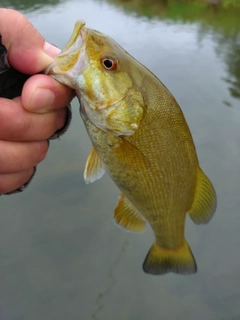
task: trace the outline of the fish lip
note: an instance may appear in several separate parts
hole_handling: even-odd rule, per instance
[[[55,57],[53,61],[44,71],[45,74],[50,75],[57,80],[63,82],[57,78],[61,74],[67,73],[69,70],[74,69],[74,66],[79,58],[82,50],[82,47],[87,35],[87,29],[83,27],[85,26],[85,22],[79,19],[75,24],[73,32],[69,40],[61,52]]]
[[[73,32],[69,40],[65,46],[62,51],[66,51],[75,44],[78,37],[81,36],[81,37],[83,36],[82,31],[83,27],[85,26],[85,22],[82,20],[77,20],[75,24]],[[85,27],[84,29],[86,29]]]

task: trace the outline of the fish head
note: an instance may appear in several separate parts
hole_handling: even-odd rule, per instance
[[[87,119],[103,130],[111,132],[116,135],[131,135],[138,127],[143,115],[144,104],[141,92],[136,89],[134,76],[131,72],[131,59],[135,61],[125,50],[109,37],[95,30],[90,29],[86,27],[84,22],[80,20],[76,22],[72,36],[64,48],[61,52],[48,67],[45,72],[60,82],[74,89],[81,105],[80,110],[83,120]]]

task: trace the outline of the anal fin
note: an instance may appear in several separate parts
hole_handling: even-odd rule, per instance
[[[146,223],[145,219],[141,216],[133,206],[129,200],[122,194],[120,194],[118,203],[114,211],[114,218],[117,224],[130,231],[139,232],[143,231],[145,228]]]
[[[95,148],[93,146],[89,154],[85,167],[84,174],[84,178],[87,184],[90,183],[94,182],[94,181],[99,179],[104,175],[105,171],[104,165]]]
[[[193,203],[192,204],[191,208],[188,212],[190,217],[193,221],[194,223],[199,224],[205,224],[209,222],[215,211],[216,207],[216,194],[214,189],[210,181],[200,168],[198,168],[197,179],[197,184]]]

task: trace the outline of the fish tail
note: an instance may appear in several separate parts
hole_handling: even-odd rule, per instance
[[[197,272],[197,266],[195,260],[188,243],[184,240],[183,246],[175,250],[166,249],[161,247],[154,243],[150,249],[145,259],[143,264],[143,268],[144,272],[155,275],[159,275],[171,272],[184,275],[192,274]]]

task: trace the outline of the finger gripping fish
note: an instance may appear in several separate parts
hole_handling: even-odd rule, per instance
[[[92,182],[102,177],[106,170],[121,191],[117,206],[114,212],[114,219],[120,226],[133,231],[142,231],[145,227],[146,221],[150,224],[155,236],[155,241],[148,253],[143,264],[143,269],[146,273],[155,274],[163,274],[169,272],[173,272],[181,274],[192,274],[198,270],[192,253],[184,237],[185,218],[187,213],[196,224],[207,223],[211,218],[216,208],[216,196],[212,184],[200,168],[191,134],[180,107],[172,95],[159,79],[131,56],[111,38],[97,31],[86,28],[84,21],[77,21],[71,38],[65,47],[45,72],[52,77],[75,90],[80,103],[80,112],[93,145],[87,161],[84,176],[87,183]]]

